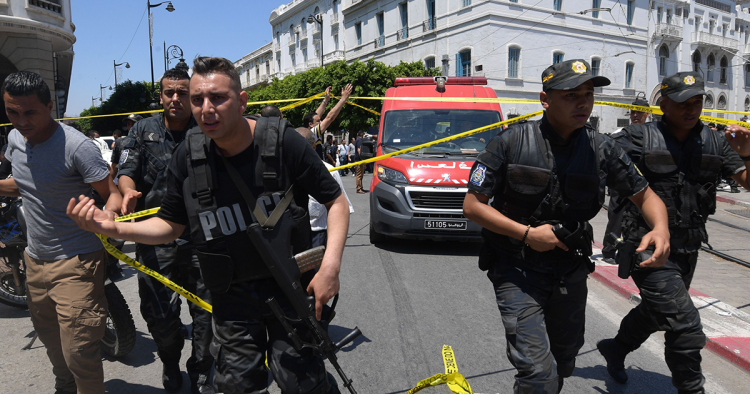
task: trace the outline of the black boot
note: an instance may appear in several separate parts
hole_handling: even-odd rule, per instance
[[[169,392],[175,392],[180,390],[182,386],[182,375],[180,370],[179,363],[166,363],[163,365],[163,369],[162,380],[164,389]]]
[[[190,373],[191,387],[191,394],[215,394],[216,392],[209,380],[211,371],[210,369],[204,372],[196,374]]]
[[[625,358],[629,351],[618,343],[615,339],[605,339],[597,343],[597,347],[599,351],[605,359],[607,363],[607,370],[612,379],[619,383],[623,384],[627,382],[628,376],[625,370],[624,363]]]
[[[557,393],[560,394],[562,390],[564,383],[564,379],[562,376],[558,376],[558,380],[559,384],[558,385],[558,389]]]

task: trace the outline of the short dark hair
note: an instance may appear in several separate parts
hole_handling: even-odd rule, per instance
[[[275,117],[282,118],[282,114],[279,108],[273,105],[265,105],[261,110],[260,115],[263,117]]]
[[[86,132],[86,136],[90,138],[94,138],[94,135],[99,133],[97,132],[99,131],[93,130],[95,129],[91,129]]]
[[[194,60],[193,73],[204,76],[211,74],[223,74],[230,78],[234,89],[238,92],[242,91],[239,74],[231,61],[225,58],[217,57],[196,57]]]
[[[190,80],[190,76],[185,70],[172,68],[166,71],[160,79],[159,81],[160,91],[163,91],[163,79],[176,80],[180,80],[185,79]]]
[[[28,71],[18,71],[7,76],[4,81],[0,90],[0,97],[7,93],[11,96],[21,96],[36,95],[41,102],[46,105],[51,101],[51,96],[49,87],[40,75],[36,73]]]
[[[112,133],[113,136],[121,137],[122,136],[122,132],[119,130],[114,130]]]
[[[303,119],[303,126],[306,127],[310,127],[309,124],[314,122],[314,116],[318,114],[315,112],[310,112],[305,115]]]

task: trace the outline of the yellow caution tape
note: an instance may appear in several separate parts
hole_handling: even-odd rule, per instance
[[[408,391],[407,394],[413,394],[425,388],[435,386],[442,384],[446,384],[453,393],[460,394],[480,394],[474,392],[466,379],[458,370],[452,346],[444,345],[442,349],[442,353],[445,370],[445,374],[437,374],[421,381],[413,388]]]
[[[165,277],[149,268],[136,261],[117,249],[112,245],[108,243],[106,237],[100,234],[96,234],[108,252],[115,257],[136,269],[154,278],[172,290],[176,292],[195,304],[211,313],[212,311],[212,306],[201,299]]]
[[[160,207],[156,207],[156,208],[149,209],[118,217],[114,220],[117,222],[120,222],[138,218],[146,216],[151,215],[159,211]]]
[[[346,103],[360,108],[367,111],[372,113],[378,116],[382,115],[378,112],[365,107],[355,103],[349,100],[347,100]],[[332,96],[333,98],[340,99],[340,98],[336,96]]]
[[[286,111],[305,104],[312,101],[325,95],[325,92],[322,92],[315,95],[286,106],[280,108],[281,111]]]
[[[718,124],[728,125],[735,124],[746,128],[750,128],[750,122],[743,122],[734,120],[730,120],[722,118],[707,116],[706,117],[705,115],[700,117],[701,120],[711,122]]]
[[[451,141],[457,139],[466,137],[475,134],[502,127],[506,125],[522,121],[537,116],[542,115],[544,111],[537,111],[535,112],[492,124],[482,127],[437,140],[383,155],[360,161],[332,168],[328,171],[330,172],[378,161],[388,158],[428,147]]]

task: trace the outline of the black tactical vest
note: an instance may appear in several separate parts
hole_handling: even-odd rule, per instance
[[[506,159],[506,163],[501,170],[503,183],[500,187],[501,192],[496,192],[491,205],[506,216],[515,221],[535,227],[544,224],[586,222],[596,216],[604,202],[606,175],[600,169],[599,146],[603,137],[587,126],[572,143],[572,150],[571,158],[565,168],[557,168],[549,141],[543,137],[540,127],[541,120],[519,124],[510,130]],[[535,260],[570,260],[576,258],[559,249],[543,253],[534,252],[529,248],[524,248],[521,242],[506,236],[502,236],[484,229],[484,236],[504,251],[528,261],[533,254]]]
[[[249,240],[245,231],[252,219],[249,214],[243,214],[241,206],[246,204],[241,198],[230,206],[217,207],[217,194],[237,189],[227,173],[216,173],[216,162],[221,159],[213,141],[206,137],[199,128],[195,127],[186,134],[186,145],[188,156],[188,181],[183,184],[183,195],[188,212],[191,236],[200,262],[202,274],[207,287],[215,292],[225,292],[230,283],[234,283],[270,277],[270,273]],[[249,117],[256,120],[252,149],[259,149],[254,168],[255,184],[247,187],[261,187],[264,191],[257,197],[257,203],[266,215],[270,215],[292,185],[292,179],[285,167],[283,155],[283,140],[286,129],[292,127],[285,120],[277,118]],[[288,208],[297,224],[292,232],[292,253],[298,253],[311,248],[311,232],[307,207],[299,207],[293,200]]]
[[[642,154],[637,166],[648,181],[650,186],[666,205],[669,221],[671,251],[681,253],[690,253],[698,251],[702,242],[708,242],[708,236],[704,226],[709,215],[715,213],[716,205],[716,186],[723,162],[720,134],[704,126],[699,133],[692,133],[684,143],[680,143],[674,138],[665,138],[666,130],[662,130],[663,125],[658,122],[651,122],[644,125],[633,125],[628,127],[629,131],[639,128],[643,135]],[[626,213],[623,228],[623,233],[627,239],[638,239],[650,230],[638,209],[631,204]]]

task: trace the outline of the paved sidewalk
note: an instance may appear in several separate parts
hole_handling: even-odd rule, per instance
[[[721,191],[717,192],[717,201],[745,207],[750,207],[750,192],[740,187],[741,193],[735,193],[723,192]]]

